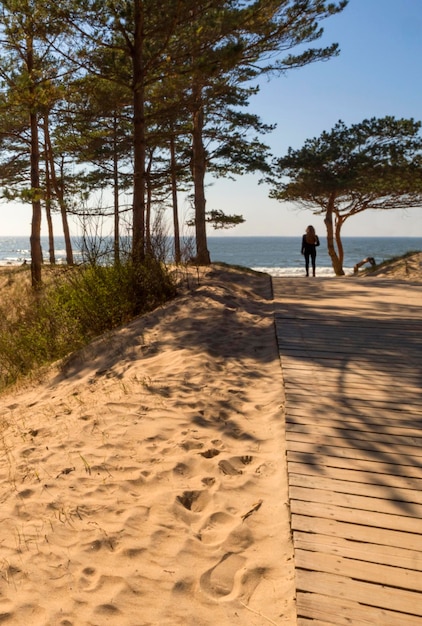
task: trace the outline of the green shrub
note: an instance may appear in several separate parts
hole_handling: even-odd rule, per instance
[[[135,316],[151,310],[175,295],[176,289],[164,265],[153,259],[148,259],[142,266],[136,266],[130,263],[105,266],[91,265],[57,271],[40,292],[29,292],[25,300],[18,303],[2,303],[0,334],[0,389],[43,364],[51,363],[88,343],[91,339],[127,322]]]

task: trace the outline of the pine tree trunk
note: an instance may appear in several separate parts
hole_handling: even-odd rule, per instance
[[[334,210],[335,194],[331,194],[327,207],[324,222],[326,226],[327,236],[327,246],[328,252],[332,262],[332,266],[336,275],[340,276],[344,275],[344,271],[342,265],[342,263],[335,249],[334,240],[334,227],[333,220]]]
[[[40,287],[42,282],[41,270],[42,264],[41,234],[41,211],[40,188],[39,159],[40,161],[39,148],[39,140],[38,117],[36,112],[33,108],[30,112],[30,141],[31,145],[30,162],[30,172],[32,199],[32,217],[30,243],[31,255],[31,277],[32,287],[36,289]],[[26,40],[27,48],[27,55],[26,60],[28,75],[30,78],[30,85],[29,89],[31,97],[35,100],[35,86],[32,80],[34,69],[34,62],[33,39],[29,34]]]
[[[64,199],[63,187],[58,183],[53,155],[52,145],[49,130],[49,122],[47,114],[44,118],[44,131],[46,150],[48,160],[50,168],[50,173],[52,185],[58,202],[60,207],[62,221],[63,233],[65,242],[66,258],[67,265],[73,265],[74,263],[70,232],[67,216],[67,211]]]
[[[206,221],[205,175],[206,169],[206,154],[203,142],[203,125],[204,121],[203,108],[201,107],[193,113],[193,166],[194,192],[195,217],[196,247],[197,254],[196,261],[199,265],[210,265],[210,255],[207,246]]]
[[[31,154],[30,158],[31,176],[31,187],[33,196],[32,201],[32,218],[30,242],[31,254],[31,270],[32,286],[37,289],[41,284],[42,280],[41,273],[42,261],[41,238],[41,203],[39,195],[40,191],[39,170],[39,150],[38,127],[38,121],[36,113],[30,113],[31,140]]]
[[[114,118],[113,133],[113,185],[114,207],[114,242],[113,246],[114,250],[114,265],[120,265],[120,230],[119,207],[119,177],[118,162],[117,139],[118,122],[116,117]]]
[[[174,241],[174,259],[176,264],[180,264],[181,260],[180,233],[179,225],[178,208],[177,182],[176,169],[176,161],[175,140],[172,132],[170,139],[171,182],[172,192],[173,219]]]
[[[54,232],[51,211],[51,183],[49,167],[48,161],[47,150],[45,145],[44,159],[45,171],[45,182],[46,188],[45,207],[48,230],[49,250],[49,261],[51,265],[55,265],[56,260],[55,259]]]
[[[341,268],[344,275],[343,267],[344,261],[344,250],[341,238],[341,229],[344,221],[341,217],[338,212],[336,212],[335,223],[335,239],[337,247],[338,253],[339,263]]]
[[[153,158],[152,154],[151,154],[145,174],[146,174],[146,195],[145,218],[145,247],[146,253],[149,257],[153,257],[153,250],[151,228],[152,195],[152,191],[151,170],[152,166]]]
[[[134,125],[133,129],[134,137],[134,173],[133,196],[133,224],[132,255],[134,264],[142,263],[145,259],[145,192],[146,188],[145,161],[146,150],[145,141],[145,108],[143,54],[143,44],[144,32],[142,0],[134,0],[134,13],[135,27],[133,51],[133,93]]]

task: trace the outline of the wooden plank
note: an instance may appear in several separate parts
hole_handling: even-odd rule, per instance
[[[393,415],[384,416],[384,421],[367,420],[367,416],[362,415],[357,412],[353,415],[349,413],[339,413],[339,412],[327,414],[326,412],[321,413],[309,410],[293,412],[290,407],[286,411],[286,431],[288,432],[292,426],[302,425],[312,429],[312,421],[317,421],[320,426],[335,427],[343,427],[350,430],[357,429],[366,430],[373,433],[384,432],[387,434],[397,434],[401,432],[406,436],[418,435],[422,430],[422,419],[420,423],[409,418],[402,421]]]
[[[422,493],[422,478],[418,478],[389,473],[380,473],[378,464],[373,463],[374,467],[373,471],[366,471],[353,468],[341,468],[325,466],[322,473],[320,467],[307,463],[299,463],[288,460],[288,465],[289,479],[296,481],[298,476],[314,478],[318,481],[332,479],[335,481],[346,481],[351,483],[355,483],[360,486],[365,484],[384,487],[388,489],[396,489],[415,490]]]
[[[361,372],[354,372],[332,369],[324,369],[324,376],[320,376],[320,380],[323,385],[322,389],[326,390],[341,385],[344,392],[351,396],[355,395],[357,389],[361,389],[366,395],[375,389],[386,394],[390,391],[390,396],[392,390],[400,394],[404,391],[405,395],[410,393],[420,399],[421,395],[421,391],[415,382],[409,381],[405,378],[397,379],[393,378],[385,372],[381,375],[375,374],[368,377],[366,369]],[[311,389],[315,381],[304,375],[306,368],[289,368],[288,362],[283,369],[285,386],[293,391],[297,385],[301,386],[306,389]],[[360,375],[364,372],[366,375],[365,379]],[[343,385],[346,380],[347,388]]]
[[[379,361],[383,364],[380,358],[383,353],[378,340],[372,341],[365,336],[358,337],[354,336],[347,337],[349,341],[347,345],[345,343],[333,346],[329,342],[333,340],[330,329],[327,334],[313,337],[312,344],[303,340],[303,338],[296,339],[293,334],[279,333],[278,338],[279,349],[281,354],[300,354],[305,353],[314,355],[334,354],[339,357],[355,355],[357,362],[365,362],[370,358],[377,362]],[[422,346],[421,341],[415,336],[412,341],[407,335],[402,335],[403,338],[410,347],[409,354],[414,357]],[[408,364],[409,363],[402,354],[399,354],[399,359]]]
[[[394,434],[398,434],[402,432],[407,435],[413,433],[417,436],[420,436],[422,429],[422,417],[418,420],[414,415],[405,417],[401,411],[397,414],[387,415],[382,411],[375,415],[371,411],[370,415],[361,416],[349,410],[346,410],[341,413],[331,414],[318,417],[318,424],[322,426],[326,425],[335,427],[342,426],[347,429],[355,429],[364,428],[369,431],[374,432],[384,432]],[[315,422],[315,411],[304,411],[294,407],[286,412],[286,428],[290,430],[290,425],[307,425],[312,426]]]
[[[316,324],[312,331],[312,337],[309,341],[297,332],[297,327],[303,329],[307,327],[307,321],[293,328],[286,325],[278,333],[281,343],[281,352],[285,346],[300,349],[307,349],[317,351],[334,351],[339,354],[348,353],[353,349],[357,350],[357,357],[363,359],[369,354],[374,355],[376,358],[380,356],[380,346],[378,337],[374,337],[373,330],[368,330],[363,327],[358,329],[357,333],[353,327],[347,327],[348,332],[347,341],[344,341],[345,327],[339,328],[339,332],[332,326],[323,327]],[[421,344],[421,340],[419,336],[417,327],[413,327],[413,333],[410,329],[400,333],[397,328],[397,334],[395,328],[391,328],[391,333],[384,336],[390,338],[396,344],[401,338],[411,345],[408,346],[412,351],[416,351]],[[340,340],[337,345],[333,345],[332,341],[334,336]]]
[[[348,520],[344,521],[331,518],[312,516],[305,513],[298,513],[292,510],[292,530],[324,535],[353,541],[381,546],[395,547],[410,551],[415,553],[415,562],[412,569],[419,569],[422,550],[422,535],[418,533],[412,533],[398,529],[384,528],[365,524],[357,525]]]
[[[401,412],[386,413],[381,411],[377,417],[372,414],[364,415],[350,409],[342,413],[326,413],[316,420],[314,407],[304,410],[293,407],[291,411],[286,411],[286,429],[305,429],[310,433],[314,432],[314,428],[323,432],[327,432],[331,429],[362,432],[378,433],[386,435],[413,437],[422,445],[422,412],[419,420],[413,415],[406,416]]]
[[[305,284],[287,280],[276,282],[275,293],[285,301],[276,305],[276,325],[285,394],[287,455],[293,539],[296,557],[298,626],[416,626],[422,623],[422,398],[420,383],[422,341],[420,297],[422,289],[407,284],[402,290],[403,298],[397,297],[397,284],[392,291],[385,281],[375,280],[370,283],[320,280],[317,294],[310,293]],[[334,304],[333,297],[342,297],[342,306]],[[353,295],[352,299],[344,297],[344,291]]]
[[[380,343],[378,338],[371,337],[371,333],[365,333],[363,328],[361,334],[357,334],[350,329],[347,344],[344,340],[345,327],[339,334],[331,328],[327,328],[325,333],[317,332],[321,329],[317,325],[312,330],[312,337],[310,341],[303,338],[303,334],[297,330],[308,331],[306,322],[294,328],[282,330],[277,333],[279,348],[282,355],[287,351],[307,351],[315,353],[333,352],[340,355],[348,355],[354,350],[358,361],[364,361],[371,356],[376,362],[381,361],[388,365],[388,359],[381,359],[386,350]],[[404,333],[400,336],[408,349],[409,354],[416,355],[421,346],[421,342],[417,330],[412,329],[416,332]],[[395,344],[400,341],[399,336],[394,336],[394,329],[392,329],[391,341]],[[400,359],[405,360],[403,353],[397,353]],[[385,341],[387,336],[383,336]]]
[[[284,387],[286,392],[289,397],[295,398],[298,404],[308,404],[314,408],[316,407],[315,397],[321,395],[316,406],[320,406],[320,403],[327,404],[328,401],[332,401],[340,385],[347,385],[347,391],[342,391],[342,396],[355,404],[362,400],[366,402],[378,399],[388,411],[393,410],[397,407],[401,407],[405,403],[409,404],[414,415],[418,413],[420,418],[421,414],[422,398],[419,390],[396,386],[398,387],[389,386],[388,382],[383,386],[374,381],[370,389],[365,387],[361,384],[351,384],[347,377],[342,381],[336,381],[329,382],[316,379],[300,380],[297,378],[290,380],[288,376],[284,375]],[[339,408],[341,408],[342,403],[337,402]]]
[[[286,439],[287,447],[290,448],[294,445],[301,444],[307,446],[308,450],[317,452],[322,450],[328,455],[332,454],[337,455],[339,449],[343,448],[348,450],[352,449],[354,453],[365,452],[367,456],[374,455],[382,462],[383,459],[387,460],[390,456],[395,455],[405,456],[409,459],[418,459],[418,463],[422,464],[422,448],[415,446],[410,446],[397,444],[391,445],[381,442],[362,439],[334,437],[324,437],[317,434],[313,437],[304,433],[294,433],[287,429],[286,434]]]
[[[410,370],[403,369],[397,377],[392,377],[391,372],[387,371],[381,372],[368,376],[367,369],[359,371],[350,371],[344,372],[337,369],[324,368],[323,373],[320,368],[315,363],[310,366],[316,373],[322,385],[330,387],[335,384],[343,386],[344,380],[347,380],[347,392],[349,389],[349,384],[353,390],[360,387],[366,390],[373,385],[377,388],[385,390],[390,383],[395,391],[400,392],[404,390],[406,394],[409,392],[417,394],[420,398],[421,389],[418,385],[419,376],[415,373],[415,366]],[[284,375],[283,377],[286,385],[305,384],[310,385],[315,384],[315,380],[310,379],[304,375],[306,370],[301,363],[287,359],[283,359],[281,363]]]
[[[306,376],[311,371],[315,372],[321,385],[321,390],[332,385],[337,381],[340,391],[349,393],[347,388],[343,386],[344,381],[350,381],[355,383],[355,388],[360,384],[356,381],[362,373],[366,373],[368,378],[367,382],[360,381],[363,389],[368,390],[368,384],[372,381],[374,386],[385,387],[390,381],[396,388],[398,394],[401,383],[405,392],[412,389],[414,393],[418,391],[418,365],[414,363],[400,363],[399,373],[396,378],[392,378],[392,373],[390,368],[381,369],[378,365],[372,366],[377,368],[376,373],[369,371],[369,366],[355,363],[352,368],[351,362],[327,358],[320,362],[310,355],[306,358],[295,358],[291,356],[280,355],[284,377],[287,381],[307,383],[308,385],[315,384],[316,381]]]
[[[307,503],[311,502],[325,506],[328,504],[333,506],[353,509],[357,509],[361,512],[373,512],[383,514],[394,517],[416,518],[419,523],[418,527],[420,532],[422,532],[422,506],[418,504],[401,500],[387,500],[380,498],[369,496],[363,496],[326,490],[318,488],[309,488],[291,485],[289,487],[289,495],[292,500],[301,500]]]
[[[362,388],[353,389],[353,393],[345,387],[341,392],[341,401],[336,395],[339,391],[339,386],[344,384],[344,380],[335,384],[327,384],[325,380],[319,380],[316,375],[310,378],[311,372],[308,367],[306,374],[307,378],[300,382],[296,381],[294,385],[289,386],[284,376],[286,394],[296,404],[302,403],[304,407],[311,406],[315,409],[321,406],[337,405],[338,409],[347,408],[349,403],[353,403],[353,408],[360,407],[367,410],[373,408],[413,412],[420,418],[422,402],[419,394],[407,392],[405,380],[400,391],[392,394],[377,388],[375,382],[371,390]],[[309,398],[305,398],[306,394],[319,396],[318,402],[311,402]],[[322,389],[324,393],[320,394]]]
[[[324,369],[320,368],[316,363],[309,362],[308,367],[303,364],[300,370],[297,366],[294,370],[287,361],[282,362],[283,378],[286,388],[293,391],[296,386],[303,386],[303,388],[311,390],[318,387],[320,391],[333,388],[336,385],[343,395],[349,395],[354,398],[359,388],[366,394],[370,385],[372,389],[377,389],[377,390],[388,395],[387,387],[390,383],[395,394],[391,394],[393,400],[396,394],[407,396],[409,394],[413,397],[420,400],[421,391],[418,385],[419,377],[415,375],[415,366],[411,371],[401,370],[401,376],[395,379],[391,379],[387,373],[379,374],[375,377],[369,378],[366,383],[359,379],[356,372],[352,372],[324,367]],[[309,378],[309,372],[315,372],[315,378]]]
[[[315,414],[317,413],[330,412],[341,414],[344,412],[352,411],[354,415],[372,415],[372,411],[383,411],[387,418],[391,413],[393,418],[399,413],[414,417],[419,421],[422,414],[422,405],[420,400],[404,397],[398,397],[394,399],[370,397],[366,398],[357,391],[355,396],[346,395],[342,394],[340,399],[335,397],[336,393],[334,389],[325,391],[325,395],[321,396],[317,403],[315,399],[321,393],[311,388],[301,395],[299,388],[294,392],[286,390],[286,399],[287,407],[293,410],[306,412],[310,410]]]
[[[321,475],[325,474],[329,475],[330,468],[361,470],[379,474],[381,476],[390,474],[403,477],[416,478],[421,478],[421,466],[408,464],[400,455],[389,457],[389,462],[372,459],[366,455],[354,453],[342,450],[335,456],[328,457],[318,453],[298,451],[291,449],[287,451],[287,457],[288,461],[301,463],[309,466],[311,472],[312,468]]]
[[[367,447],[362,449],[341,445],[341,439],[336,446],[333,441],[331,445],[318,443],[311,443],[288,438],[288,433],[286,433],[287,445],[288,450],[305,453],[311,458],[319,456],[322,460],[320,464],[324,465],[324,459],[335,458],[358,459],[366,461],[375,461],[379,463],[380,468],[386,464],[409,465],[419,469],[417,476],[420,476],[420,471],[422,468],[422,456],[415,457],[410,452],[406,454],[404,450],[388,449],[380,449]]]
[[[365,350],[359,355],[355,354],[361,347],[352,344],[346,349],[342,350],[332,349],[322,346],[314,345],[310,348],[305,345],[299,346],[289,343],[285,343],[279,341],[279,351],[282,359],[290,362],[296,359],[298,367],[301,362],[310,361],[314,363],[340,362],[344,365],[342,373],[356,375],[363,371],[369,371],[368,362],[373,362],[375,366],[367,380],[377,380],[379,374],[387,376],[391,373],[391,368],[388,362],[376,359],[380,356],[380,351],[379,346],[374,345],[371,349]],[[420,347],[413,354],[405,355],[397,359],[404,368],[414,369],[418,364],[417,352],[422,348]],[[331,369],[334,375],[335,370]],[[339,374],[340,370],[336,373]]]
[[[322,572],[352,579],[384,585],[392,588],[392,594],[397,589],[422,592],[422,573],[400,567],[386,565],[344,557],[340,555],[335,555],[299,549],[295,547],[295,559],[296,567],[312,571]],[[422,614],[422,604],[421,606],[421,616]]]
[[[350,355],[336,356],[336,352],[316,353],[303,351],[301,352],[293,350],[289,351],[285,351],[281,350],[281,359],[295,359],[301,363],[305,372],[310,364],[317,365],[321,368],[330,368],[338,371],[345,370],[353,372],[367,370],[369,375],[369,367],[370,358],[366,364],[363,360],[357,360],[355,355],[352,351]],[[404,371],[414,369],[419,366],[419,355],[403,359],[398,358],[394,360],[394,366],[403,369]],[[377,372],[383,373],[391,375],[391,366],[387,364],[383,364],[380,362],[376,364]]]
[[[405,615],[418,616],[419,620],[422,616],[422,593],[400,589],[394,589],[377,584],[359,581],[337,575],[303,570],[299,568],[296,573],[297,587],[298,591],[326,595],[364,604],[368,606],[376,607],[399,612]],[[397,626],[404,624],[401,619],[397,622]],[[298,605],[298,612],[300,615],[302,607]]]
[[[371,563],[400,567],[422,573],[422,553],[416,551],[394,546],[373,544],[368,542],[363,536],[361,541],[351,540],[332,535],[325,535],[321,533],[309,532],[304,532],[295,530],[293,534],[294,547],[297,549],[316,551],[326,554],[339,555],[361,561],[367,561]],[[315,530],[315,524],[311,527]]]
[[[374,386],[367,389],[360,387],[351,388],[347,385],[347,393],[343,393],[343,401],[339,402],[334,398],[338,390],[338,384],[329,384],[313,381],[311,385],[309,381],[301,383],[297,381],[293,384],[287,384],[285,380],[285,389],[287,397],[294,403],[298,405],[302,404],[305,409],[311,405],[313,409],[336,405],[341,411],[342,405],[349,406],[352,404],[354,409],[364,407],[368,410],[368,402],[370,407],[376,407],[389,410],[412,411],[420,416],[422,412],[422,401],[419,393],[402,389],[395,392],[390,389],[391,396],[384,390]],[[323,385],[324,392],[324,396],[320,398],[319,403],[309,403],[309,395],[316,395],[320,393],[321,385]]]
[[[349,345],[337,345],[334,350],[328,343],[328,341],[316,342],[311,345],[304,343],[297,343],[293,341],[288,341],[284,336],[279,339],[279,349],[282,356],[286,355],[292,357],[309,357],[320,360],[328,358],[328,359],[345,360],[353,357],[355,365],[356,363],[356,353],[361,352],[357,357],[358,362],[364,363],[368,358],[379,356],[379,347],[376,345],[372,346],[365,346],[364,342],[360,342],[356,343],[351,341]],[[403,363],[409,364],[409,361],[403,359]]]
[[[384,485],[369,483],[365,483],[364,481],[356,482],[325,477],[320,475],[314,476],[293,473],[290,467],[289,469],[290,477],[289,481],[292,486],[310,489],[330,491],[337,493],[355,495],[370,498],[376,498],[393,502],[413,503],[422,505],[422,492],[418,489],[402,488],[394,488],[390,485]],[[421,524],[421,533],[422,531],[422,522]]]
[[[403,381],[405,388],[408,380],[412,386],[416,386],[419,379],[419,373],[417,368],[404,366],[403,368],[394,372],[390,370],[379,370],[368,372],[368,368],[355,369],[352,371],[348,368],[347,377],[366,377],[367,380],[370,380],[376,376],[376,380],[391,380],[398,383]],[[288,373],[304,373],[304,365],[300,360],[284,356],[280,353],[282,368]],[[341,379],[338,370],[329,368],[321,371],[317,363],[310,363],[309,366],[318,371],[322,380],[331,376],[339,380]]]
[[[402,407],[405,403],[410,407],[414,414],[417,412],[421,415],[422,398],[419,390],[414,390],[397,386],[396,388],[389,386],[387,381],[385,386],[379,385],[375,380],[369,389],[361,384],[351,384],[347,377],[341,383],[338,381],[327,382],[327,380],[321,381],[313,379],[309,380],[301,380],[297,379],[291,380],[285,374],[284,379],[284,386],[286,393],[291,399],[296,401],[300,405],[309,404],[315,408],[315,397],[320,395],[322,390],[323,395],[318,402],[319,407],[321,402],[326,404],[338,391],[339,385],[347,385],[347,392],[343,391],[343,399],[353,402],[354,405],[358,403],[364,404],[370,402],[377,402],[388,411],[392,410],[396,407]],[[342,403],[337,403],[340,409]]]
[[[342,426],[326,425],[322,425],[319,423],[315,425],[290,424],[287,429],[290,436],[294,433],[305,435],[315,441],[316,437],[320,438],[324,437],[331,438],[339,437],[346,440],[358,441],[365,440],[386,443],[390,445],[404,445],[419,448],[422,455],[422,432],[415,430],[413,435],[409,435],[399,428],[393,429],[397,432],[387,432],[380,429],[374,432],[363,424],[359,427],[353,428],[347,428]]]
[[[291,499],[291,512],[300,515],[307,515],[311,517],[325,518],[365,526],[401,531],[410,534],[409,538],[403,546],[413,550],[415,548],[408,544],[409,539],[418,534],[421,528],[421,520],[413,517],[406,517],[398,515],[390,515],[385,513],[373,512],[318,502],[308,502],[301,500]]]
[[[297,597],[298,626],[320,626],[324,625],[337,626],[420,626],[420,617],[390,611],[383,608],[369,606],[347,600],[343,598],[337,598],[322,594],[306,593],[298,592]]]
[[[312,412],[314,415],[326,413],[330,418],[330,413],[339,414],[350,412],[355,415],[368,416],[372,415],[372,409],[382,411],[387,418],[391,412],[393,417],[398,413],[410,415],[417,421],[421,421],[422,411],[422,399],[403,394],[393,399],[376,390],[371,394],[366,394],[361,390],[356,390],[356,395],[344,394],[340,400],[335,397],[337,392],[335,388],[326,388],[317,403],[315,399],[321,392],[311,387],[302,389],[296,383],[294,393],[285,388],[287,408],[306,413]],[[319,420],[315,420],[316,425]]]
[[[375,376],[372,372],[369,376],[367,367],[352,371],[348,366],[347,370],[336,367],[329,367],[326,362],[323,369],[317,362],[310,360],[306,363],[301,361],[282,357],[281,364],[285,383],[314,385],[318,382],[322,391],[326,386],[330,387],[336,383],[342,392],[349,391],[344,386],[344,381],[351,382],[354,390],[360,386],[366,390],[371,381],[375,387],[385,388],[391,382],[396,392],[403,391],[407,394],[408,390],[413,393],[420,394],[420,389],[418,384],[420,380],[416,367],[407,368],[403,366],[397,376],[393,378],[390,370],[378,371]],[[315,379],[309,377],[309,372],[314,372],[317,378]],[[366,374],[367,378],[366,383],[360,378],[362,374]]]

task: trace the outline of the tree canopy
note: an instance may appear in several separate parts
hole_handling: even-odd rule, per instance
[[[130,211],[134,260],[141,260],[149,253],[151,209],[154,205],[159,213],[165,206],[173,208],[175,238],[178,237],[177,189],[193,194],[198,263],[209,263],[206,235],[210,212],[206,210],[205,175],[227,176],[268,169],[268,149],[261,136],[273,128],[245,110],[257,88],[254,81],[264,75],[275,75],[338,55],[338,45],[314,46],[322,34],[321,21],[343,10],[348,0],[181,0],[177,2],[148,0],[17,0],[1,0],[0,5],[0,110],[4,115],[0,127],[0,171],[3,175],[3,198],[18,198],[32,203],[31,253],[34,285],[41,282],[41,254],[40,235],[42,210],[61,211],[68,262],[73,262],[66,214],[78,212],[86,216],[90,193],[106,188],[112,192],[113,206],[107,210],[114,216],[115,254],[118,259],[118,222],[123,210],[120,204],[121,193],[132,195]],[[225,222],[219,211],[217,223]],[[50,242],[53,237],[50,220]]]
[[[340,120],[331,131],[322,133],[318,138],[308,139],[299,150],[290,148],[285,156],[275,160],[270,182],[272,186],[269,196],[278,200],[296,203],[299,207],[312,210],[315,215],[323,215],[327,233],[328,250],[336,275],[343,275],[344,252],[341,237],[341,228],[348,218],[367,210],[386,210],[422,207],[422,149],[421,122],[410,119],[396,119],[390,115],[382,118],[370,118],[348,127]]]

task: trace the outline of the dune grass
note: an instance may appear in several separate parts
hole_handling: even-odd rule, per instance
[[[134,317],[153,309],[176,294],[175,284],[165,266],[151,258],[140,267],[127,263],[114,266],[87,265],[75,267],[60,266],[44,268],[43,288],[35,292],[30,286],[30,267],[3,268],[0,272],[0,391],[43,366],[62,358],[85,345],[94,338],[129,321]]]
[[[387,273],[395,269],[404,263],[406,265],[408,260],[412,261],[414,256],[420,254],[421,250],[410,250],[402,255],[391,257],[374,266],[362,268],[357,275],[362,276],[370,276],[371,274],[375,275],[381,273]]]

